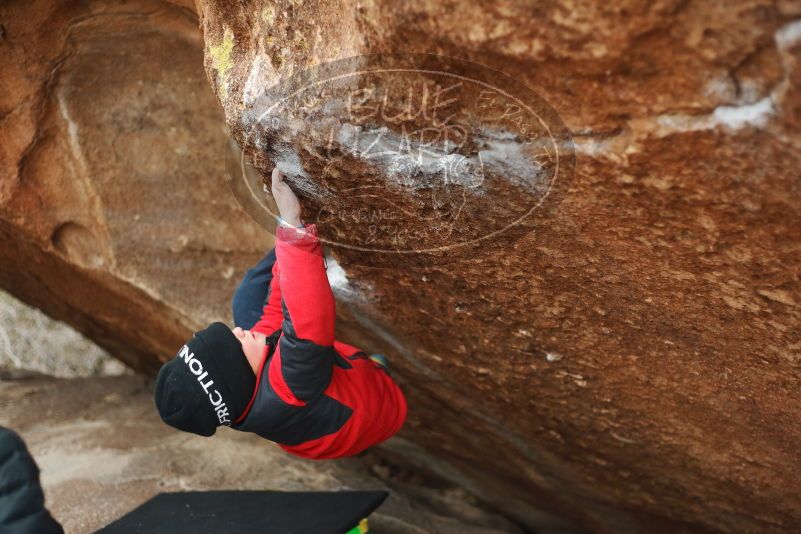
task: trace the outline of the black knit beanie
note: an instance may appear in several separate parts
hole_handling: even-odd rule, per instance
[[[155,402],[162,420],[175,428],[204,436],[212,436],[220,425],[231,425],[244,411],[255,389],[256,378],[242,349],[240,341],[225,324],[217,322],[197,333],[181,348],[176,357],[163,365],[159,372],[155,386]]]

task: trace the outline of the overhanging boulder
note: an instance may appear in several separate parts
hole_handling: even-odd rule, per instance
[[[202,39],[190,5],[136,0],[65,5],[42,1],[1,5],[0,173],[0,284],[19,297],[74,325],[136,369],[154,369],[193,329],[212,319],[228,319],[227,301],[239,275],[270,243],[269,235],[238,206],[223,177],[224,122],[260,171],[277,162],[287,166],[313,214],[357,213],[371,201],[350,197],[342,187],[385,185],[384,197],[418,209],[391,212],[401,229],[434,239],[425,206],[455,214],[459,205],[472,207],[450,227],[460,237],[497,223],[507,205],[520,213],[521,199],[546,198],[532,216],[472,245],[414,254],[363,250],[370,227],[320,218],[321,233],[332,238],[330,269],[340,303],[340,338],[388,356],[411,401],[411,418],[395,451],[452,478],[521,521],[546,530],[573,524],[604,531],[699,529],[789,531],[799,522],[799,398],[801,230],[799,52],[799,11],[791,4],[620,3],[608,8],[472,3],[408,5],[389,2],[198,3]],[[312,157],[325,147],[312,131],[291,137],[254,119],[247,99],[280,80],[296,80],[305,69],[347,57],[398,52],[439,54],[471,61],[480,77],[485,66],[504,71],[493,88],[524,87],[534,93],[573,137],[553,137],[553,145],[575,156],[575,172],[547,198],[519,182],[492,189],[504,166],[521,153],[521,133],[495,128],[495,138],[475,136],[487,117],[480,91],[449,105],[480,120],[470,134],[444,168],[378,165],[353,153],[328,168]],[[440,192],[477,184],[465,177],[487,176],[485,197],[466,195],[464,205],[429,194],[445,172],[483,168],[486,153],[495,150],[496,168],[487,175],[468,172]],[[401,124],[384,117],[367,124],[403,140]],[[368,76],[349,77],[356,89],[365,89]],[[302,116],[299,105],[284,107],[290,116]],[[314,187],[339,193],[319,197]]]
[[[524,522],[545,529],[559,528],[556,516],[602,531],[673,530],[684,527],[756,531],[789,529],[799,521],[799,405],[801,209],[798,55],[801,50],[801,12],[790,4],[617,3],[604,9],[564,2],[543,6],[470,2],[411,4],[386,1],[252,2],[235,10],[222,1],[199,0],[207,72],[234,137],[262,176],[275,163],[284,169],[335,252],[343,314],[341,330],[357,343],[388,353],[413,401],[407,434],[464,475],[466,484]],[[555,158],[538,159],[536,149],[546,145],[577,165],[532,216],[509,225],[504,217],[542,197],[519,181],[521,162],[534,172],[554,173]],[[543,125],[517,123],[505,103],[493,118],[489,98],[529,104]],[[459,76],[462,83],[440,100],[442,114],[429,113],[437,91]],[[476,244],[471,241],[481,224],[506,230]],[[457,209],[448,201],[463,194],[458,224],[442,222]],[[450,161],[465,162],[454,181]],[[484,182],[473,188],[479,160]],[[542,98],[521,96],[520,85]],[[436,53],[437,58],[421,59],[412,53]],[[503,70],[493,80],[488,68]]]

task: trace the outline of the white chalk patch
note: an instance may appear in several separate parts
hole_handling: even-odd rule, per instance
[[[705,96],[719,100],[730,101],[734,98],[736,92],[733,81],[728,77],[720,77],[715,79],[714,79],[707,83],[703,91]]]
[[[326,256],[327,271],[326,272],[328,279],[332,289],[346,291],[350,292],[354,291],[350,283],[344,270],[332,256]]]
[[[559,353],[550,351],[546,353],[546,360],[549,362],[556,362],[562,359],[563,355]]]
[[[724,128],[731,130],[737,130],[747,127],[764,128],[772,116],[776,114],[788,87],[788,81],[785,74],[785,79],[778,84],[765,96],[758,99],[758,88],[744,80],[741,86],[740,101],[750,102],[743,105],[722,105],[717,107],[708,115],[666,114],[655,117],[637,118],[629,121],[627,131],[612,139],[596,140],[592,138],[577,140],[577,147],[580,152],[593,157],[614,157],[622,152],[636,151],[640,140],[650,137],[660,138],[679,133]],[[774,35],[777,50],[782,53],[785,72],[789,71],[789,50],[801,41],[801,20],[795,20],[781,27]],[[722,96],[729,91],[724,80],[718,79],[711,82],[704,88],[707,96]]]
[[[637,118],[629,121],[624,132],[614,137],[584,137],[576,140],[576,147],[579,152],[592,157],[606,157],[611,158],[623,156],[627,153],[637,153],[640,140],[648,138],[662,138],[681,133],[710,130],[721,128],[735,131],[747,127],[764,128],[770,119],[776,112],[774,105],[774,95],[764,97],[755,103],[736,106],[718,106],[709,114],[698,115],[676,114],[665,114],[654,117]]]
[[[309,177],[302,166],[299,156],[292,148],[286,146],[284,147],[276,148],[274,160],[277,168],[283,173],[290,178],[292,184],[298,190],[310,197],[315,198],[321,198],[331,195]]]
[[[527,146],[520,142],[516,135],[506,131],[482,129],[479,139],[484,141],[486,149],[479,151],[480,163],[490,169],[496,174],[505,178],[515,185],[530,189],[540,189],[539,185],[542,174],[542,166],[533,159],[534,155]]]
[[[772,99],[768,96],[753,104],[740,106],[719,106],[713,111],[714,124],[736,130],[748,126],[755,126],[760,127],[764,126],[775,111],[773,105]]]
[[[332,255],[325,255],[327,268],[326,272],[329,283],[334,293],[340,300],[347,301],[357,301],[366,302],[367,300],[362,293],[355,288],[350,282],[346,272]]]
[[[787,50],[801,40],[801,20],[796,20],[785,25],[778,30],[775,35],[775,39],[777,46],[780,50]]]
[[[415,189],[425,189],[438,182],[460,185],[472,194],[481,195],[487,170],[497,177],[505,179],[516,185],[539,192],[542,188],[542,165],[536,161],[535,145],[531,143],[524,144],[515,134],[507,131],[484,129],[474,132],[473,141],[480,149],[477,155],[464,156],[458,153],[459,145],[456,141],[461,134],[455,130],[451,134],[453,139],[446,138],[434,143],[423,142],[414,135],[399,134],[386,128],[365,128],[344,122],[340,128],[337,137],[339,144],[352,155],[383,169],[388,178],[398,184]]]
[[[249,75],[247,79],[243,93],[243,103],[246,107],[252,104],[264,93],[263,80],[261,80],[261,75],[264,62],[261,55],[257,55],[252,64]]]
[[[88,165],[81,143],[77,125],[72,118],[67,104],[62,93],[59,93],[57,99],[62,117],[67,124],[68,142],[72,155],[81,168],[84,174],[88,174]]]
[[[620,136],[610,137],[599,137],[597,138],[592,137],[580,138],[575,139],[575,145],[577,152],[584,154],[591,157],[600,157],[605,155],[617,153],[621,150],[620,143],[617,142]]]
[[[752,103],[758,101],[762,90],[761,85],[755,80],[749,79],[745,79],[740,81],[740,94],[738,102],[745,103]]]

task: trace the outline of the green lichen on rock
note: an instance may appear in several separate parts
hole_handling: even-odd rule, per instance
[[[275,18],[275,9],[271,6],[266,6],[261,13],[261,17],[264,22],[268,25],[273,25]]]
[[[232,55],[234,44],[233,32],[228,28],[226,28],[222,42],[218,45],[209,47],[209,57],[211,58],[212,66],[217,72],[217,81],[221,98],[227,97],[227,82],[228,72],[233,66]]]

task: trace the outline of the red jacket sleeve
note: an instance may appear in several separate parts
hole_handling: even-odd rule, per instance
[[[281,301],[283,314],[282,333],[270,372],[280,370],[281,377],[272,377],[286,385],[297,400],[304,402],[322,393],[329,384],[335,356],[334,346],[335,302],[326,273],[321,244],[318,239],[316,226],[310,225],[300,229],[281,227],[277,229],[276,250]]]
[[[279,264],[277,260],[272,267],[273,277],[271,281],[267,299],[260,320],[250,330],[262,333],[269,336],[281,328],[283,317],[281,302],[281,293],[279,279]]]

